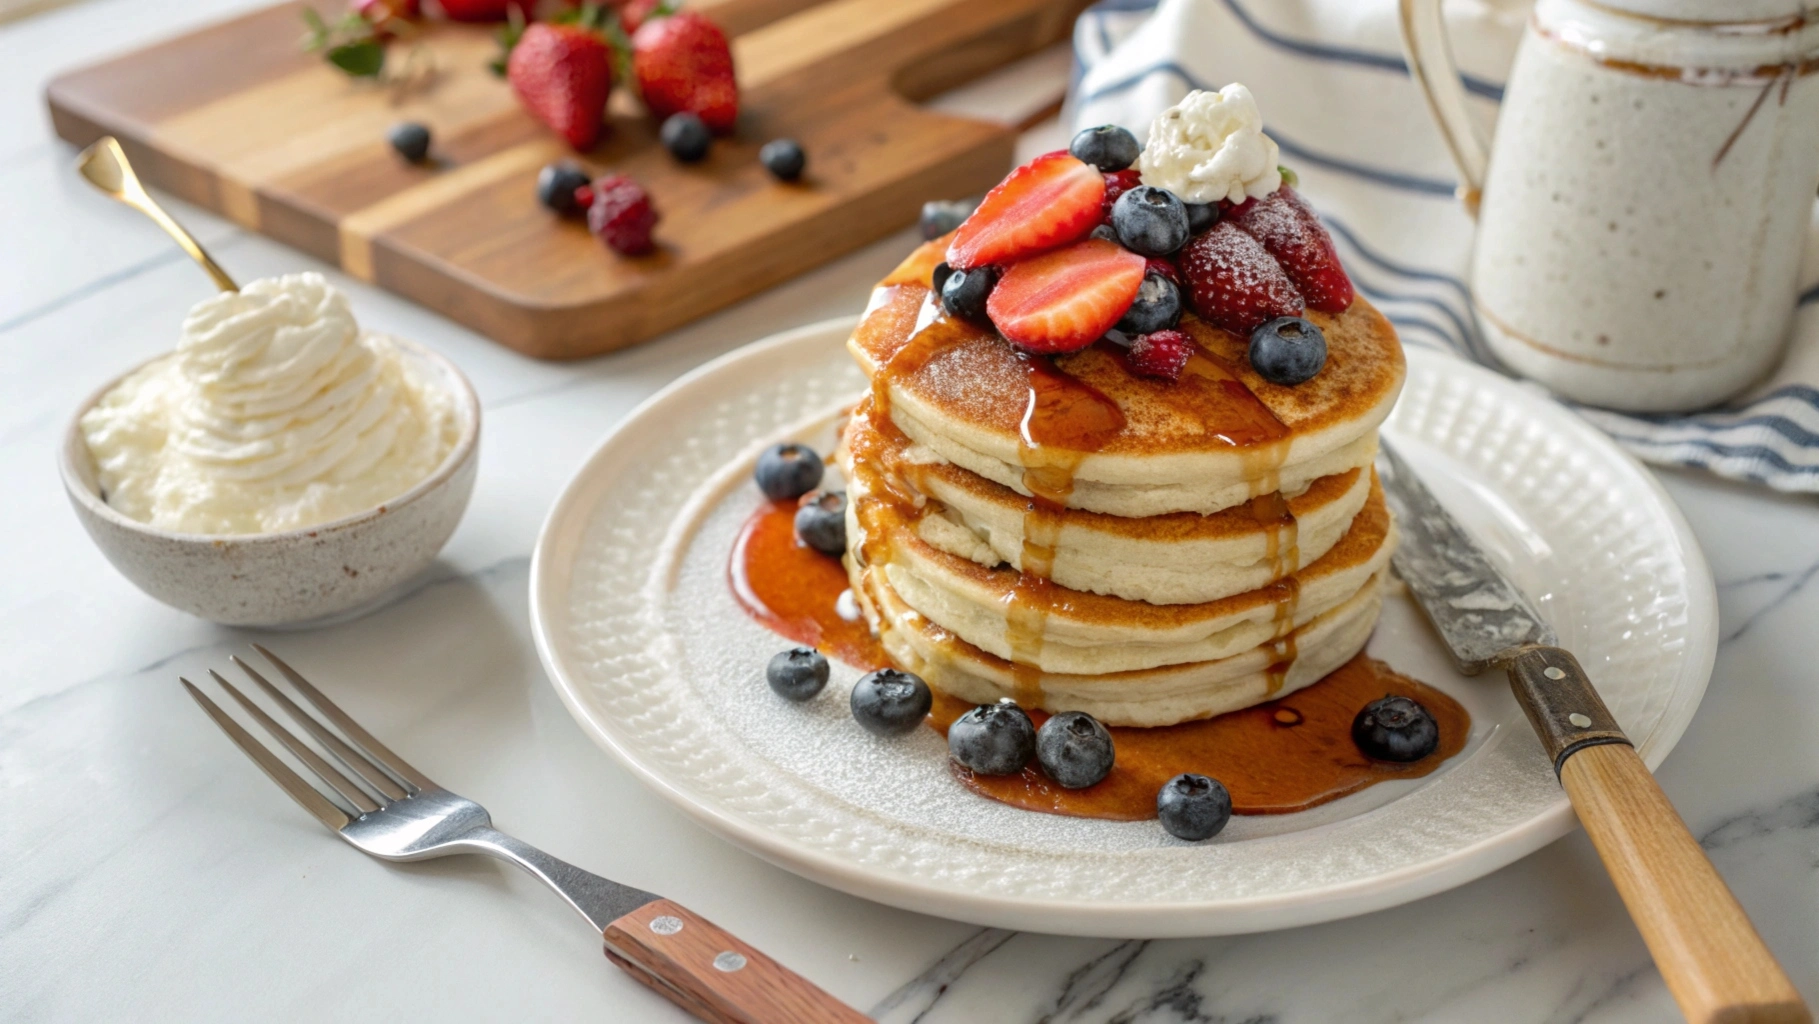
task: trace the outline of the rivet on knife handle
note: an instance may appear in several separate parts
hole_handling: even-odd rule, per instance
[[[1509,661],[1508,673],[1514,695],[1532,724],[1557,775],[1567,758],[1588,746],[1631,742],[1615,721],[1574,656],[1564,649],[1539,644],[1520,648]]]

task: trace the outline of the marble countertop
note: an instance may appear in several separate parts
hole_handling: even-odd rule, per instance
[[[54,471],[53,448],[73,405],[101,379],[169,347],[187,306],[206,293],[206,281],[152,225],[94,193],[69,171],[72,151],[49,132],[40,90],[53,72],[249,5],[246,0],[196,0],[181,7],[95,0],[0,27],[0,395],[0,1016],[12,1021],[475,1020],[684,1021],[681,1013],[613,968],[569,909],[511,868],[470,857],[393,867],[345,850],[260,776],[194,707],[176,684],[261,639],[340,695],[353,714],[440,781],[487,804],[503,828],[594,871],[679,899],[883,1022],[1401,1021],[1614,1022],[1675,1020],[1674,1006],[1586,839],[1578,833],[1474,884],[1397,909],[1321,926],[1253,936],[1147,942],[1059,938],[986,930],[866,903],[799,879],[708,835],[587,741],[542,676],[527,626],[527,562],[546,508],[585,455],[642,398],[700,362],[773,331],[853,311],[911,242],[907,232],[641,348],[560,366],[525,360],[441,318],[190,207],[173,209],[239,278],[320,268],[348,290],[365,325],[430,343],[469,373],[485,404],[485,440],[473,506],[439,562],[404,599],[355,623],[281,636],[217,627],[157,605],[112,570],[67,509]],[[1690,520],[1719,580],[1723,643],[1703,708],[1660,772],[1661,781],[1809,1000],[1819,1001],[1819,526],[1819,505],[1672,471],[1659,474]]]

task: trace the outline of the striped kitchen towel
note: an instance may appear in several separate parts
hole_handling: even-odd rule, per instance
[[[1075,30],[1076,65],[1067,114],[1076,128],[1117,122],[1144,136],[1152,117],[1191,91],[1244,81],[1256,95],[1269,133],[1329,226],[1356,286],[1395,323],[1405,343],[1443,348],[1495,366],[1473,319],[1465,277],[1473,226],[1454,197],[1454,169],[1402,57],[1393,0],[1105,0],[1081,15]],[[1819,245],[1810,245],[1793,344],[1774,378],[1728,408],[1692,414],[1635,415],[1578,406],[1578,411],[1645,462],[1696,467],[1784,491],[1819,493],[1819,284]],[[1450,35],[1465,85],[1488,133],[1530,5],[1529,0],[1475,0],[1448,6]]]

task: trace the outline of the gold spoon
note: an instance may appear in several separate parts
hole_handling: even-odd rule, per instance
[[[79,155],[76,168],[86,180],[111,197],[138,210],[156,222],[194,260],[205,270],[222,291],[237,291],[238,287],[231,277],[212,259],[198,242],[151,198],[132,169],[117,140],[111,136],[104,136]]]

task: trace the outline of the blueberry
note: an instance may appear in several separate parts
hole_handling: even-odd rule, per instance
[[[935,267],[931,276],[931,289],[936,295],[940,295],[948,278],[953,272],[953,268],[945,262],[941,262]]]
[[[783,181],[795,181],[802,175],[806,162],[806,155],[800,144],[792,139],[783,138],[769,141],[759,150],[759,161],[775,177]]]
[[[1120,241],[1126,248],[1145,256],[1160,257],[1173,253],[1187,242],[1189,235],[1189,224],[1185,206],[1172,192],[1152,186],[1140,185],[1121,194],[1112,208],[1112,222]]]
[[[1141,149],[1137,139],[1130,131],[1115,125],[1106,125],[1084,130],[1075,135],[1068,150],[1074,157],[1107,173],[1123,170],[1131,166],[1139,157]]]
[[[590,184],[592,180],[585,170],[575,163],[565,161],[546,165],[539,173],[537,184],[537,198],[542,205],[564,216],[582,216],[585,212],[575,198],[577,188]]]
[[[926,683],[918,676],[892,668],[885,668],[868,673],[860,678],[852,690],[850,701],[851,711],[859,725],[875,735],[884,736],[902,735],[913,731],[920,725],[932,706],[932,694]]]
[[[1115,328],[1129,336],[1174,329],[1179,323],[1182,313],[1182,300],[1178,286],[1165,275],[1152,270],[1145,275],[1136,298]]]
[[[393,126],[389,131],[387,137],[389,143],[400,156],[413,163],[423,162],[427,157],[431,141],[431,133],[425,125],[415,122],[403,122]]]
[[[712,140],[711,132],[699,116],[685,111],[673,114],[664,121],[660,129],[660,140],[676,160],[685,163],[698,162],[708,154]]]
[[[1163,785],[1157,795],[1158,816],[1163,826],[1171,834],[1184,840],[1200,841],[1218,834],[1228,822],[1232,813],[1232,802],[1226,787],[1218,781],[1199,774],[1185,773],[1176,776]]]
[[[1188,219],[1190,235],[1196,235],[1211,227],[1219,219],[1219,209],[1216,204],[1208,203],[1202,204],[1184,204]]]
[[[1036,737],[1036,755],[1043,770],[1062,788],[1077,789],[1091,786],[1103,780],[1113,767],[1115,756],[1113,739],[1108,729],[1088,713],[1069,711],[1055,715],[1043,724]]]
[[[985,317],[987,300],[997,280],[998,273],[995,267],[986,266],[967,270],[956,269],[946,278],[941,291],[941,297],[944,308],[954,316],[977,320]]]
[[[1352,738],[1362,753],[1373,759],[1397,762],[1410,762],[1419,760],[1434,752],[1439,742],[1438,726],[1431,714],[1423,705],[1407,697],[1389,695],[1365,706],[1353,721]]]
[[[795,532],[799,539],[810,547],[824,554],[841,555],[846,547],[846,516],[847,502],[845,492],[827,491],[809,495],[798,509],[794,519]]]
[[[820,455],[801,443],[778,444],[765,450],[758,458],[754,472],[756,482],[765,495],[773,501],[792,501],[814,489],[824,476],[824,465]]]
[[[1284,386],[1294,386],[1313,378],[1323,367],[1328,353],[1323,333],[1317,325],[1301,317],[1281,317],[1265,323],[1252,332],[1249,348],[1249,356],[1253,369],[1267,381]]]
[[[947,737],[950,756],[962,766],[982,775],[1002,776],[1019,773],[1036,754],[1037,740],[1036,728],[1027,713],[1013,702],[975,706],[951,724]]]
[[[923,203],[919,220],[920,233],[924,240],[932,240],[953,231],[971,215],[976,203],[965,201],[935,200]]]
[[[811,647],[799,646],[777,653],[766,665],[766,679],[771,689],[780,696],[794,702],[805,702],[819,694],[829,680],[830,666],[825,656]]]
[[[1119,240],[1114,228],[1108,224],[1101,223],[1093,228],[1089,235],[1090,238],[1107,240],[1115,242]]]

